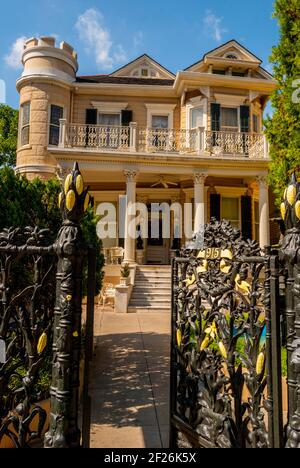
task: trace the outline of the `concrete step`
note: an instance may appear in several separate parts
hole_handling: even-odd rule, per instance
[[[171,303],[162,302],[153,304],[154,303],[143,303],[137,302],[139,303],[131,302],[129,306],[129,310],[130,308],[134,308],[151,309],[149,310],[156,309],[171,309]]]
[[[171,307],[129,307],[128,309],[128,313],[148,313],[146,312],[153,313],[166,313],[171,314]]]
[[[145,275],[137,274],[136,277],[136,279],[147,279],[151,280],[160,279],[171,280],[171,278],[170,276],[166,274],[167,275],[150,274]]]
[[[150,280],[140,279],[136,279],[135,283],[135,287],[139,287],[150,286],[156,287],[160,285],[164,288],[168,287],[171,288],[171,283],[169,280],[157,279],[152,281]]]
[[[145,302],[143,301],[150,302],[159,302],[164,301],[171,302],[171,296],[170,298],[164,294],[157,294],[154,293],[150,294],[133,294],[131,297],[131,303],[132,301],[136,301]]]

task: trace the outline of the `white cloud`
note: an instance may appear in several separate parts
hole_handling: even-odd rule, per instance
[[[203,21],[205,27],[206,33],[216,41],[221,42],[224,33],[228,32],[222,25],[223,18],[221,17],[217,17],[211,10],[207,10]]]
[[[15,42],[11,46],[9,54],[4,57],[4,59],[7,65],[12,68],[17,70],[18,69],[22,68],[21,58],[24,50],[24,45],[27,38],[24,36],[17,38]]]
[[[104,17],[100,11],[95,9],[89,9],[79,16],[76,24],[76,28],[79,34],[79,36],[85,45],[87,53],[94,54],[97,65],[102,68],[108,70],[112,69],[115,66],[127,60],[127,54],[121,45],[115,45],[112,40],[110,31],[105,26],[104,21]]]

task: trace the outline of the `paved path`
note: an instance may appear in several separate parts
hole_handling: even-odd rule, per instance
[[[109,308],[102,311],[96,311],[95,330],[97,349],[91,373],[92,417],[91,438],[91,448],[168,448],[169,397],[170,313],[149,313],[118,315]]]

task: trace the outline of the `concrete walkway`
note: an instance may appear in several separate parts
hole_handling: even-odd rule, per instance
[[[168,448],[169,412],[169,366],[170,344],[170,313],[149,313],[117,315],[111,308],[103,310],[98,309],[95,319],[96,353],[91,373],[92,418],[91,437],[91,448]]]

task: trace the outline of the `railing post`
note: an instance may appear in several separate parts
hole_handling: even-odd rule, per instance
[[[60,124],[59,143],[59,147],[61,148],[65,148],[66,144],[66,130],[67,120],[65,119],[61,119],[59,120]]]
[[[267,136],[265,135],[263,135],[263,139],[264,151],[264,158],[269,158],[269,143],[267,139]]]
[[[137,150],[137,123],[135,122],[131,122],[129,126],[130,128],[130,151],[132,152],[136,152]]]
[[[84,258],[87,250],[83,238],[80,222],[90,202],[89,190],[84,190],[82,178],[77,162],[72,172],[66,179],[60,199],[60,207],[64,219],[55,244],[55,248],[58,258],[56,302],[56,316],[53,349],[51,396],[51,406],[50,427],[44,442],[45,448],[80,448],[81,434],[78,425],[78,417],[80,374],[81,344],[82,287]]]
[[[202,150],[202,127],[197,127],[196,142],[196,151],[198,155],[200,155]]]

